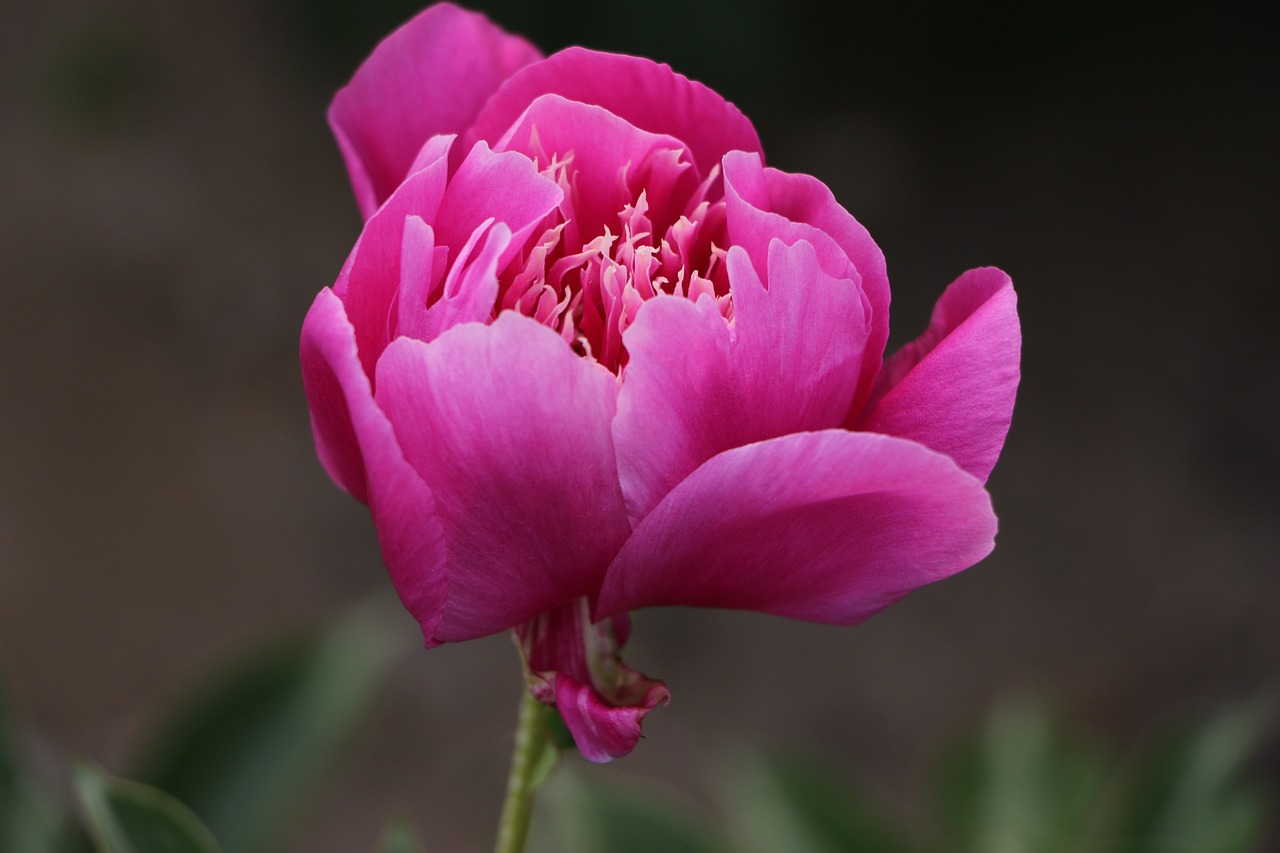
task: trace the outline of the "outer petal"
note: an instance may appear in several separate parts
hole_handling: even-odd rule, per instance
[[[814,177],[764,168],[758,156],[734,151],[724,157],[727,226],[731,244],[744,246],[762,274],[770,240],[776,237],[790,243],[803,238],[814,244],[825,271],[836,277],[851,277],[848,264],[854,268],[865,298],[867,329],[865,355],[855,404],[859,409],[868,396],[879,367],[889,331],[890,291],[883,254],[865,229],[836,200],[828,188]]]
[[[431,6],[386,38],[360,67],[349,84],[337,93],[329,109],[329,121],[343,154],[360,209],[367,219],[404,178],[425,140],[437,134],[461,132],[469,126],[489,96],[516,70],[540,58],[539,51],[523,39],[505,33],[481,15],[443,3]]]
[[[576,597],[595,595],[604,571],[628,533],[609,427],[615,411],[616,383],[612,375],[594,363],[576,356],[556,333],[525,317],[506,311],[492,325],[466,324],[454,327],[429,345],[403,337],[390,345],[378,365],[376,398],[390,420],[408,459],[435,493],[448,544],[448,608],[434,638],[440,642],[469,639],[509,628]]]
[[[948,287],[936,305],[928,329],[917,339],[889,358],[877,382],[870,406],[856,428],[909,438],[950,456],[963,468],[985,482],[997,460],[1010,425],[1019,378],[1021,337],[1015,294],[1009,276],[994,267],[968,271]]]
[[[304,323],[301,347],[301,363],[318,453],[327,470],[342,487],[369,504],[386,565],[404,605],[419,621],[426,637],[430,638],[443,612],[446,588],[443,567],[445,555],[443,533],[431,492],[405,460],[389,422],[374,401],[369,381],[358,360],[355,337],[340,300],[328,288],[319,293]]]
[[[834,430],[793,435],[728,451],[707,462],[676,488],[639,525],[609,569],[597,604],[596,617],[652,605],[681,605],[746,609],[832,624],[854,625],[914,589],[972,565],[992,550],[996,523],[988,496],[978,481],[947,458],[918,444],[881,435]]]
[[[774,239],[768,252],[768,290],[763,286],[743,248],[731,247],[727,261],[734,307],[732,332],[708,297],[695,304],[681,298],[660,296],[644,304],[624,337],[630,355],[614,424],[620,476],[632,518],[642,518],[679,482],[716,454],[734,447],[795,432],[839,427],[846,415],[858,380],[865,330],[860,293],[853,281],[832,277],[822,270],[812,245],[803,240],[790,247]]]
[[[707,176],[726,152],[736,150],[761,152],[760,142],[748,118],[712,90],[650,60],[571,47],[518,72],[502,85],[480,112],[465,139],[494,141],[502,137],[533,101],[541,95],[554,94],[586,104],[597,105],[644,131],[676,137],[688,146],[701,175]]]

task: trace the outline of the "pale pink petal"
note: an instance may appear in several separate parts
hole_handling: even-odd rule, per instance
[[[985,482],[997,460],[1010,424],[1020,373],[1021,336],[1015,294],[1009,277],[994,267],[968,271],[948,287],[935,306],[929,328],[916,340],[895,353],[885,364],[866,413],[857,424],[857,429],[907,437],[953,458],[959,466]]]
[[[495,141],[503,136],[537,97],[551,93],[579,103],[597,105],[640,129],[677,138],[689,147],[700,175],[707,176],[726,152],[737,150],[760,152],[760,142],[749,120],[735,107],[705,86],[672,71],[669,67],[641,58],[604,53],[573,47],[555,54],[541,62],[524,67],[503,84],[483,108],[465,139]]]
[[[434,492],[448,542],[448,608],[435,636],[440,642],[470,639],[515,626],[570,599],[595,593],[606,567],[628,533],[609,428],[615,409],[616,379],[602,367],[576,355],[555,332],[526,317],[504,311],[492,325],[457,325],[429,344],[401,337],[387,348],[378,365],[376,399],[392,423],[407,458]]]
[[[596,618],[648,606],[677,605],[746,609],[830,624],[855,624],[915,589],[971,566],[992,550],[996,524],[988,496],[977,479],[958,468],[951,459],[910,441],[875,434],[830,430],[792,435],[727,451],[708,461],[671,492],[639,525],[610,567],[597,603]]]
[[[766,291],[743,248],[730,248],[727,261],[735,315],[731,331],[708,296],[696,304],[681,298],[660,296],[644,304],[624,336],[630,357],[619,396],[618,413],[613,429],[624,493],[632,519],[644,517],[662,497],[705,461],[730,448],[791,433],[838,427],[845,419],[856,388],[866,334],[861,297],[854,282],[833,277],[823,271],[811,243],[802,240],[789,247],[775,239],[769,248],[767,267],[769,286]]]
[[[523,39],[506,33],[479,14],[445,3],[431,6],[386,38],[360,67],[349,84],[337,93],[329,109],[329,121],[345,159],[359,207],[367,219],[401,182],[426,140],[438,134],[460,133],[468,127],[491,94],[516,70],[540,58],[539,51]]]
[[[860,408],[880,367],[884,347],[888,339],[890,292],[883,254],[865,229],[841,206],[823,183],[808,175],[787,173],[763,167],[758,155],[735,152],[724,157],[727,226],[731,244],[744,246],[763,275],[769,242],[778,237],[788,244],[804,238],[814,245],[824,269],[834,277],[851,277],[848,264],[856,271],[865,300],[866,336],[865,352],[855,407]]]
[[[308,397],[317,452],[326,468],[338,484],[369,505],[389,573],[405,607],[417,618],[429,642],[444,609],[446,587],[443,569],[445,553],[443,533],[431,491],[405,459],[389,422],[375,403],[369,381],[358,360],[355,336],[339,298],[328,289],[320,291],[304,323],[300,352],[304,385]]]
[[[618,233],[618,212],[644,189],[654,221],[673,222],[698,182],[684,145],[674,137],[641,130],[601,107],[574,102],[553,94],[538,97],[494,145],[494,151],[517,151],[539,160],[540,167],[547,168],[549,158],[572,156],[569,172],[573,177],[574,192],[571,228],[583,242],[601,234],[606,224]],[[675,165],[675,154],[681,156],[685,165]],[[644,181],[636,181],[634,175],[643,170]],[[665,159],[657,155],[670,151],[674,155]],[[632,180],[624,184],[624,175]]]

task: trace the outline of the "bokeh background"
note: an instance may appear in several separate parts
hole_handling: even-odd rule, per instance
[[[1278,64],[1265,28],[1229,4],[734,2],[654,0],[644,4],[473,2],[549,52],[571,43],[655,57],[719,90],[755,120],[772,165],[819,175],[880,242],[894,288],[894,345],[919,333],[941,288],[967,267],[995,262],[1014,275],[1025,330],[1023,380],[1012,432],[990,486],[1002,524],[997,551],[981,566],[916,594],[857,629],[834,629],[739,613],[640,612],[627,660],[670,684],[675,699],[646,722],[647,738],[631,757],[598,772],[660,778],[698,795],[717,756],[739,743],[772,743],[825,756],[909,813],[927,755],[999,696],[1029,690],[1053,697],[1073,719],[1123,746],[1171,715],[1215,709],[1273,683],[1280,668],[1280,294]],[[420,8],[412,1],[19,0],[6,6],[0,48],[0,674],[49,749],[87,755],[123,772],[146,731],[210,671],[261,642],[337,614],[386,583],[366,512],[329,483],[314,457],[296,362],[298,327],[316,290],[332,282],[361,225],[323,115],[329,97],[382,35]],[[395,808],[414,815],[437,850],[486,849],[501,795],[520,672],[509,640],[497,638],[410,655],[303,832],[297,851],[363,851]],[[1280,751],[1273,742],[1254,772],[1280,782]]]

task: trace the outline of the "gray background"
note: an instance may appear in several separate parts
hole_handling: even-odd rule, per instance
[[[858,628],[845,631],[738,613],[640,612],[627,660],[670,684],[673,704],[652,714],[636,754],[600,772],[648,775],[699,792],[709,759],[740,742],[780,743],[827,757],[910,810],[925,757],[950,733],[1009,691],[1037,690],[1058,698],[1073,718],[1124,745],[1173,715],[1209,710],[1274,680],[1280,655],[1278,288],[1276,70],[1260,25],[1231,11],[1165,3],[1157,14],[1110,4],[734,4],[655,1],[639,6],[498,2],[480,5],[548,51],[572,43],[654,56],[718,89],[756,120],[772,165],[821,176],[885,249],[894,290],[894,344],[918,334],[937,293],[966,267],[994,262],[1014,275],[1025,329],[1023,385],[1007,449],[990,483],[1002,525],[997,552],[981,566],[913,596]],[[47,743],[123,770],[148,727],[212,668],[261,641],[328,617],[386,583],[366,512],[329,483],[313,455],[296,361],[298,327],[315,291],[332,281],[360,226],[323,114],[328,98],[375,41],[418,8],[407,3],[19,1],[0,31],[0,672]],[[520,673],[509,640],[501,637],[411,655],[305,833],[298,851],[364,850],[397,805],[422,822],[437,850],[487,849],[500,795]],[[1274,743],[1256,770],[1280,780]]]

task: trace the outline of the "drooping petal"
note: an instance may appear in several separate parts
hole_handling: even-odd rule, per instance
[[[758,156],[734,151],[724,158],[727,227],[731,243],[745,248],[762,275],[767,261],[769,242],[776,237],[790,244],[801,238],[813,243],[824,269],[832,276],[851,277],[847,265],[853,265],[864,297],[867,326],[865,351],[855,406],[861,407],[878,372],[889,331],[890,291],[883,254],[865,229],[837,202],[827,186],[809,175],[787,173],[764,167]]]
[[[406,457],[434,492],[445,529],[448,554],[449,605],[434,638],[443,642],[471,639],[512,627],[573,598],[593,594],[628,531],[609,428],[615,410],[616,380],[599,365],[577,356],[555,332],[528,318],[505,311],[492,325],[466,324],[454,327],[429,344],[402,337],[388,347],[378,365],[376,400],[391,421]]]
[[[380,43],[347,85],[337,93],[329,109],[329,121],[347,165],[360,210],[367,219],[403,179],[425,141],[438,134],[459,133],[468,128],[487,99],[514,71],[540,58],[540,53],[524,39],[505,33],[482,15],[442,2],[426,9]]]
[[[304,385],[310,405],[313,431],[319,456],[335,482],[369,505],[387,569],[405,607],[418,619],[426,638],[430,638],[443,612],[446,593],[443,532],[430,489],[405,459],[389,422],[374,401],[370,384],[359,362],[354,332],[338,297],[327,288],[319,293],[304,322],[300,352]]]
[[[913,442],[874,434],[830,430],[796,434],[727,451],[708,461],[671,492],[638,526],[608,571],[595,611],[596,618],[646,606],[677,605],[746,609],[829,624],[854,625],[916,588],[973,565],[993,549],[996,522],[988,496],[977,479],[958,468],[952,460]]]
[[[656,706],[668,702],[670,693],[661,681],[650,679],[623,663],[618,650],[625,642],[625,616],[593,624],[590,619],[590,604],[584,597],[561,606],[515,628],[530,690],[538,700],[557,707],[584,757],[599,763],[630,753],[640,737],[642,720]]]
[[[739,110],[709,88],[672,71],[669,67],[646,59],[571,47],[513,74],[486,103],[466,137],[469,142],[480,139],[495,141],[503,136],[537,97],[552,93],[569,100],[596,105],[640,129],[677,138],[689,147],[701,176],[707,176],[725,153],[734,150],[761,152],[759,139],[749,120]]]
[[[670,700],[669,690],[660,682],[649,681],[647,689],[635,704],[616,706],[607,704],[591,686],[562,673],[555,680],[556,706],[563,720],[573,735],[575,743],[583,757],[592,762],[601,763],[627,755],[633,750],[642,734],[642,721],[653,708]]]
[[[769,247],[767,291],[742,247],[731,247],[727,260],[735,314],[732,333],[709,296],[693,303],[683,298],[660,296],[644,304],[624,338],[630,357],[619,397],[618,414],[613,426],[622,484],[632,519],[642,518],[676,485],[714,455],[731,448],[792,433],[838,427],[846,417],[857,383],[866,335],[861,296],[854,282],[825,273],[810,242],[801,240],[791,247],[775,239]]]
[[[624,173],[647,169],[644,186],[651,212],[668,223],[674,219],[699,181],[690,166],[684,144],[676,138],[639,129],[601,107],[567,100],[557,95],[540,95],[493,146],[495,151],[518,151],[531,157],[573,154],[570,172],[576,175],[571,226],[577,238],[586,241],[602,233],[606,224],[617,230],[618,214],[624,205],[633,202],[638,193],[623,183]],[[683,155],[685,166],[674,165],[676,157],[664,158],[656,156],[664,152]]]
[[[866,412],[857,425],[857,429],[905,437],[952,457],[959,466],[985,482],[997,460],[1010,425],[1020,370],[1021,336],[1015,294],[1009,276],[994,267],[968,271],[948,287],[935,306],[929,327],[918,339],[899,350],[885,364]]]

